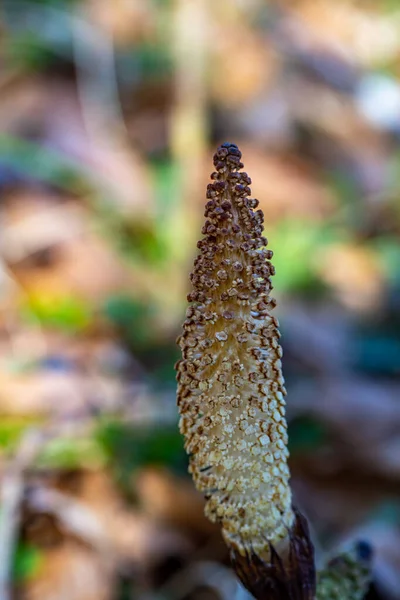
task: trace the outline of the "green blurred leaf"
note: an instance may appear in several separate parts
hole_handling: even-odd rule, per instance
[[[399,8],[399,0],[383,0],[380,6],[382,13],[390,13],[388,14],[394,13],[392,16],[396,18]]]
[[[13,574],[13,582],[21,583],[31,579],[37,574],[42,564],[43,559],[43,555],[37,547],[30,544],[19,543],[14,557]]]
[[[88,304],[77,298],[71,297],[62,297],[56,298],[44,295],[29,296],[28,302],[21,310],[22,314],[27,320],[36,323],[38,319],[43,325],[63,330],[69,332],[77,332],[82,330],[89,326],[92,320],[92,311]]]
[[[140,360],[151,374],[152,383],[155,388],[158,383],[164,390],[166,384],[172,384],[175,388],[176,378],[176,373],[173,366],[181,357],[181,353],[177,345],[168,341],[166,343],[161,341],[146,348],[140,353]]]
[[[398,238],[394,236],[382,236],[372,241],[371,246],[375,251],[379,258],[383,270],[386,276],[387,281],[391,283],[400,283],[400,247]]]
[[[56,438],[48,442],[42,451],[38,459],[39,466],[48,468],[67,469],[73,469],[85,467],[90,467],[97,468],[103,465],[106,460],[106,456],[101,445],[95,436],[86,438],[68,438],[62,437]]]
[[[122,334],[132,348],[141,348],[147,345],[150,337],[151,323],[154,313],[153,308],[147,304],[128,296],[122,295],[108,298],[103,307],[104,315],[119,328]]]
[[[157,224],[138,220],[134,221],[124,220],[121,219],[114,229],[113,234],[115,242],[119,250],[125,254],[127,258],[136,262],[140,262],[152,265],[164,264],[168,256],[167,249],[157,229]]]
[[[0,419],[0,448],[10,452],[14,450],[17,447],[21,437],[27,428],[32,426],[33,424],[37,423],[37,419],[4,415],[2,415]]]
[[[299,453],[308,453],[314,451],[322,446],[328,438],[328,433],[324,424],[310,417],[305,416],[301,416],[289,422],[288,427],[289,447],[289,451],[294,454]]]
[[[361,332],[358,336],[356,333],[352,336],[351,345],[351,353],[354,368],[369,373],[377,375],[396,375],[400,374],[400,339],[383,335],[378,333],[375,335],[369,335],[365,332]]]
[[[360,209],[363,205],[360,198],[359,189],[356,180],[352,174],[347,174],[341,170],[330,170],[326,176],[328,185],[340,201],[343,206],[349,208],[349,210],[356,209],[356,210]]]
[[[0,160],[6,165],[16,171],[31,177],[36,180],[40,180],[66,190],[74,193],[87,187],[86,180],[88,173],[83,170],[79,163],[53,150],[48,149],[38,144],[21,138],[17,138],[11,135],[0,134]]]
[[[274,229],[270,228],[268,237],[270,241],[269,245],[274,251],[273,263],[277,273],[274,279],[274,287],[283,292],[311,292],[316,295],[322,292],[326,289],[317,272],[315,259],[318,255],[319,250],[328,244],[333,238],[333,234],[329,228],[319,223],[310,223],[297,220],[295,221],[288,220],[280,223]]]
[[[138,469],[145,466],[166,466],[180,473],[187,473],[187,461],[183,446],[182,438],[176,424],[153,427],[144,425],[134,425],[115,420],[116,421],[105,421],[98,430],[98,439],[114,468],[118,480],[124,488],[128,490],[132,474]]]
[[[31,33],[17,36],[7,40],[4,49],[4,53],[11,65],[15,65],[30,70],[46,67],[53,63],[56,57],[51,48],[39,38],[35,35]]]
[[[156,217],[157,235],[164,249],[165,258],[163,259],[179,263],[186,259],[187,246],[192,242],[188,229],[191,223],[190,218],[190,210],[180,192],[182,185],[182,170],[175,161],[167,158],[153,159],[151,163],[151,168],[157,213]]]

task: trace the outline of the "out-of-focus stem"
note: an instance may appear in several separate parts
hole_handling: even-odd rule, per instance
[[[183,253],[188,246],[188,238],[193,230],[190,224],[196,216],[190,211],[193,206],[188,200],[199,195],[208,135],[206,108],[206,70],[208,23],[207,0],[175,0],[174,5],[171,37],[174,65],[174,99],[170,116],[170,137],[172,158],[178,173],[179,180],[174,199],[174,208],[169,221],[173,223],[174,247],[179,257],[183,257]]]

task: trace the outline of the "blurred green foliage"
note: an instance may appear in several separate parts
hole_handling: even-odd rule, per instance
[[[328,432],[324,424],[312,417],[304,416],[300,416],[289,421],[288,428],[289,444],[288,444],[290,453],[294,455],[313,452],[321,447],[328,439]]]
[[[376,377],[377,375],[386,376],[398,376],[400,373],[400,338],[397,332],[393,332],[391,336],[385,335],[378,331],[373,334],[361,330],[353,338],[351,345],[354,364],[355,368]]]
[[[116,227],[112,231],[114,241],[117,247],[127,258],[136,263],[150,264],[152,267],[163,264],[168,260],[168,255],[166,247],[155,224],[149,221],[135,221],[126,219],[115,223]]]
[[[281,222],[273,228],[269,228],[268,234],[269,244],[274,252],[273,262],[276,272],[273,284],[276,289],[284,293],[303,293],[317,297],[325,291],[326,287],[318,274],[316,258],[320,249],[327,246],[335,240],[335,232],[327,225],[316,222],[310,222],[288,219]]]
[[[45,444],[37,460],[37,466],[41,468],[52,469],[64,469],[95,468],[102,467],[105,463],[107,458],[102,446],[95,434],[84,437],[60,437],[54,438]]]
[[[103,307],[103,314],[115,325],[122,336],[132,349],[139,349],[148,345],[150,341],[150,337],[152,330],[149,326],[154,313],[152,306],[130,296],[120,295],[118,296],[112,296],[107,299]]]
[[[18,584],[23,583],[36,576],[41,567],[43,559],[43,556],[39,548],[31,544],[20,542],[17,547],[14,557],[13,572],[13,581]]]
[[[2,415],[0,419],[0,453],[2,452],[11,453],[18,447],[21,437],[26,430],[33,425],[38,423],[38,418],[33,418],[18,416]]]
[[[40,181],[72,193],[78,193],[87,187],[88,173],[82,169],[78,162],[52,149],[47,149],[41,144],[25,139],[6,134],[0,134],[0,160],[3,165],[8,167],[21,176],[36,181]]]
[[[397,235],[381,235],[370,242],[371,248],[375,251],[379,258],[382,269],[385,276],[385,279],[388,284],[400,285],[400,247]]]
[[[45,43],[33,33],[24,33],[26,34],[14,37],[6,41],[5,53],[9,62],[15,66],[29,70],[35,70],[46,67],[52,64],[56,57],[51,47]]]
[[[52,297],[45,295],[31,295],[28,299],[27,303],[21,309],[21,315],[29,322],[37,323],[38,319],[42,325],[46,327],[59,329],[66,332],[75,333],[83,330],[90,325],[93,317],[93,311],[91,306],[86,302],[76,297],[71,296],[57,297]]]
[[[163,424],[155,425],[133,424],[118,420],[106,420],[100,426],[97,433],[97,438],[109,460],[119,484],[126,490],[132,490],[132,477],[139,468],[147,466],[165,466],[174,471],[181,474],[187,474],[187,458],[183,449],[182,438],[176,424]]]
[[[173,63],[170,48],[158,38],[153,41],[145,41],[127,50],[122,49],[118,52],[117,61],[121,75],[124,80],[129,79],[139,81],[154,81],[159,82],[168,78],[172,75],[173,67]]]
[[[150,304],[130,296],[122,295],[109,297],[103,307],[103,314],[110,322],[114,324],[119,335],[126,345],[130,349],[146,368],[151,376],[152,388],[175,382],[175,374],[173,366],[179,357],[179,350],[173,340],[160,339],[158,332],[154,325],[154,317],[156,313],[156,308]]]

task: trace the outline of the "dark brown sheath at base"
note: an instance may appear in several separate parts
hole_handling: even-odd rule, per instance
[[[259,557],[252,549],[248,550],[244,556],[233,550],[231,552],[231,560],[236,573],[243,584],[257,600],[314,600],[316,591],[316,573],[314,563],[314,549],[309,534],[307,520],[294,507],[295,522],[289,535],[289,548],[286,557],[281,557],[269,542],[269,551],[270,559],[266,561]]]

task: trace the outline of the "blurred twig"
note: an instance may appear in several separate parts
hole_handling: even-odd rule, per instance
[[[45,488],[37,488],[30,493],[28,499],[29,505],[35,512],[42,513],[49,513],[54,515],[68,532],[74,535],[97,550],[99,554],[110,562],[114,562],[113,553],[105,531],[95,514],[86,504],[75,499],[56,490]]]

